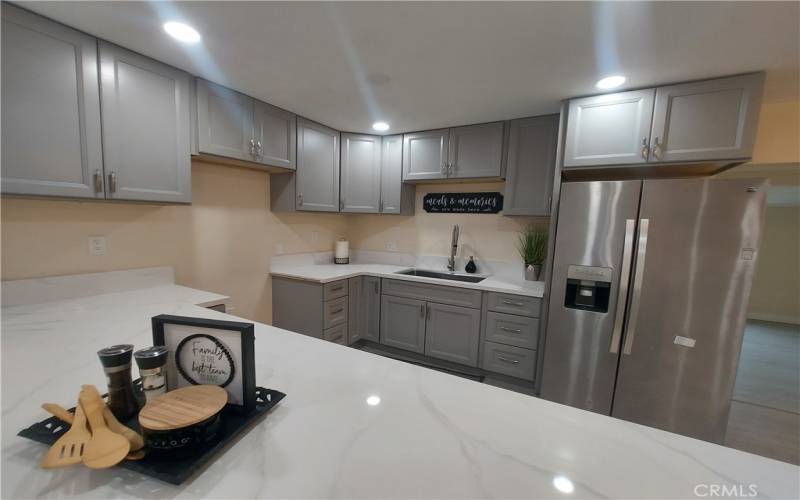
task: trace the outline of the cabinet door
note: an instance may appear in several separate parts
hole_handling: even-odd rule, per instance
[[[447,175],[447,161],[449,137],[449,128],[429,131],[404,134],[403,161],[403,180],[410,181],[432,179],[445,179]]]
[[[360,331],[362,338],[376,342],[379,342],[381,301],[381,279],[373,276],[364,276],[362,284],[362,303],[363,307],[362,316],[364,320],[364,324]]]
[[[470,366],[478,366],[478,358],[481,310],[428,302],[426,311],[427,321],[425,340],[425,355]]]
[[[169,202],[191,202],[190,115],[189,106],[190,76],[182,71],[102,41],[99,45],[101,74],[101,90],[104,164],[107,181],[106,197],[116,199]]]
[[[455,178],[468,178],[501,177],[503,146],[503,122],[490,123],[460,127],[450,129],[448,160],[449,164],[448,177]]]
[[[752,156],[763,82],[763,74],[751,74],[742,76],[660,87],[656,91],[651,138],[650,161],[687,161],[733,159],[746,159]]]
[[[350,345],[362,338],[363,327],[366,322],[362,319],[364,311],[363,281],[363,276],[348,278],[348,290],[349,296],[348,301],[349,307],[347,344]]]
[[[341,174],[341,192],[340,190],[342,212],[361,213],[378,213],[379,209],[381,174],[381,137],[377,136],[342,133]]]
[[[103,197],[101,136],[96,39],[17,8],[4,2],[2,6],[2,123],[2,193],[9,194],[45,195],[90,198]]]
[[[634,164],[647,162],[648,157],[648,148],[655,89],[645,89],[570,100],[569,106],[564,158],[564,168],[600,165]]]
[[[504,206],[503,213],[507,215],[523,215],[546,216],[550,214],[550,206],[556,158],[556,153],[559,119],[559,114],[514,120],[510,121],[507,147],[508,154],[507,159]]]
[[[254,150],[256,161],[262,164],[294,170],[296,163],[296,116],[292,113],[260,101],[255,101],[253,111],[253,126]]]
[[[339,132],[311,121],[298,117],[297,130],[297,167],[296,180],[297,210],[310,211],[338,212],[340,208],[339,203]]]
[[[381,168],[380,212],[390,214],[399,214],[401,210],[402,172],[402,161],[403,139],[403,135],[383,136],[382,143]]]
[[[426,302],[419,300],[383,295],[381,302],[381,310],[380,343],[386,345],[420,353],[425,351]]]
[[[199,152],[231,158],[250,161],[254,160],[254,147],[250,144],[253,139],[253,118],[254,102],[252,98],[221,86],[198,78],[197,83],[197,102],[198,144]]]

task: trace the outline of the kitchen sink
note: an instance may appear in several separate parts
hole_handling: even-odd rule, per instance
[[[422,277],[464,282],[477,283],[487,278],[485,277],[477,276],[473,276],[428,270],[413,268],[395,272],[397,274],[416,276]]]

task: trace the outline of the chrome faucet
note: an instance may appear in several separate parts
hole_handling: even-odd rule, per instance
[[[452,236],[451,249],[451,254],[448,263],[447,267],[450,272],[455,271],[455,257],[457,252],[457,248],[459,235],[459,225],[454,225]]]

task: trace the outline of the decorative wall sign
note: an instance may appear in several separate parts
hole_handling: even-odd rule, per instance
[[[228,406],[249,411],[255,406],[254,324],[167,315],[161,315],[152,318],[154,345],[165,345],[169,351],[167,363],[167,388],[170,390],[191,385],[210,384],[225,388],[228,393]]]
[[[423,201],[423,206],[426,212],[433,213],[474,213],[495,214],[502,210],[503,206],[503,195],[498,192],[477,192],[475,193],[429,193],[424,196]]]

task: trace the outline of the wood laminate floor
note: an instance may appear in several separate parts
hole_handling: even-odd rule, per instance
[[[783,461],[800,465],[800,326],[749,320],[745,332],[725,444],[734,448]]]

